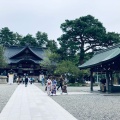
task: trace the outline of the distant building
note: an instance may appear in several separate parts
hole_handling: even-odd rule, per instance
[[[10,70],[15,71],[13,72],[18,74],[16,75],[29,75],[33,76],[31,75],[38,76],[40,74],[46,74],[46,69],[42,68],[40,64],[43,60],[45,56],[44,50],[47,48],[39,48],[28,46],[9,46],[5,47],[4,55],[7,63],[8,65],[7,67],[3,69],[4,68],[0,69],[1,74],[5,74],[9,73]]]

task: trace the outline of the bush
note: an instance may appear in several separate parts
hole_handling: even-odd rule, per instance
[[[68,83],[68,86],[78,86],[76,87],[80,86],[84,86],[82,84],[78,83]]]

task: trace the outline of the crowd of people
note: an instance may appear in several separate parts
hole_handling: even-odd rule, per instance
[[[61,95],[63,93],[67,93],[67,81],[63,78],[65,77],[60,76],[59,78],[58,76],[56,81],[56,77],[51,76],[46,79],[44,76],[42,76],[40,81],[37,82],[40,82],[42,86],[45,86],[45,91],[47,91],[47,94],[50,95],[56,95],[56,91],[60,89],[61,89]],[[21,84],[25,84],[25,87],[27,87],[28,83],[32,84],[32,83],[36,82],[35,81],[34,77],[24,76],[17,76],[16,78],[16,82],[19,84],[17,85]]]
[[[58,81],[59,82],[57,83],[57,80],[56,81],[55,77],[49,77],[47,80],[45,87],[45,92],[46,90],[48,95],[53,95],[51,96],[56,95],[56,91],[60,89],[59,88],[61,88],[61,95],[63,93],[67,93],[67,84],[63,78],[62,76],[61,76]],[[58,87],[57,86],[57,85],[58,83]]]
[[[16,76],[16,81],[18,84],[18,85],[22,83],[23,85],[24,83],[26,88],[29,81],[30,85],[31,84],[35,82],[35,81],[34,77],[24,76],[23,77],[19,76],[17,78]]]

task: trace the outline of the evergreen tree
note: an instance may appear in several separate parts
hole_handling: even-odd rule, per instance
[[[7,65],[6,60],[4,56],[4,50],[3,46],[0,45],[0,67],[5,67]]]
[[[90,51],[94,52],[95,50],[102,49],[104,47],[112,46],[113,45],[119,42],[120,40],[119,34],[115,33],[106,33],[106,29],[105,28],[100,21],[99,21],[92,16],[91,15],[87,15],[74,20],[66,20],[65,23],[61,24],[61,28],[64,33],[63,34],[60,38],[58,38],[59,43],[61,46],[60,51],[61,49],[61,53],[63,53],[62,57],[64,58],[69,55],[68,54],[68,52],[71,56],[75,57],[73,56],[77,53],[79,53],[79,64],[82,64],[84,61],[85,53],[89,52]]]

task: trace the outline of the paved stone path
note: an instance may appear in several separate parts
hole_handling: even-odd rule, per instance
[[[14,92],[15,90],[18,86],[17,84],[7,85],[9,84],[0,84],[0,114],[2,110],[6,104],[7,103]]]
[[[26,87],[23,85],[19,85],[15,91],[7,104],[2,111],[0,115],[0,120],[76,120],[76,118],[74,117],[57,103],[48,96],[38,88],[34,85],[28,85],[28,87]]]

